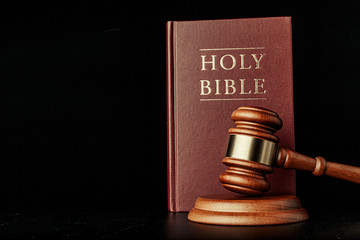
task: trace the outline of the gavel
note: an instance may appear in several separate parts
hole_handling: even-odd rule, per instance
[[[240,107],[232,113],[231,117],[237,127],[228,129],[230,136],[227,151],[223,163],[228,167],[225,172],[221,174],[219,178],[224,187],[231,191],[251,196],[259,196],[270,190],[270,185],[265,175],[273,172],[273,167],[280,167],[288,169],[293,169],[310,171],[316,176],[327,175],[333,177],[360,184],[360,167],[350,166],[332,162],[328,162],[321,156],[313,158],[301,154],[287,148],[278,147],[279,138],[273,134],[282,127],[282,121],[277,113],[267,109],[258,107]]]

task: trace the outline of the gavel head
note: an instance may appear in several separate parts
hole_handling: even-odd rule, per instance
[[[232,113],[231,117],[237,127],[229,129],[230,138],[226,155],[222,162],[229,167],[225,172],[221,174],[219,178],[225,188],[231,191],[251,196],[261,195],[270,189],[270,184],[266,179],[265,174],[273,172],[273,166],[277,156],[279,138],[273,134],[282,127],[282,122],[278,115],[274,112],[264,108],[254,107],[240,107]]]

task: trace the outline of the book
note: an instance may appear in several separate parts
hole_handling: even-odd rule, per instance
[[[292,67],[292,46],[291,17],[273,17],[271,18],[235,19],[195,21],[168,21],[167,26],[167,127],[168,171],[168,209],[172,212],[190,211],[197,197],[208,194],[229,193],[221,184],[218,177],[227,167],[221,162],[226,153],[228,141],[228,129],[234,126],[230,114],[240,106],[255,106],[268,108],[278,113],[283,122],[283,127],[276,134],[280,139],[279,146],[283,147],[294,148],[293,90]],[[272,186],[268,194],[295,194],[295,170],[274,169],[274,173],[266,175]]]

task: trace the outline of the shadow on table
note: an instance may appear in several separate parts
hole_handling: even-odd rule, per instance
[[[165,234],[167,238],[172,239],[304,239],[309,225],[307,221],[298,223],[282,225],[268,226],[222,226],[201,224],[188,221],[187,218],[187,213],[169,213],[166,223]]]

